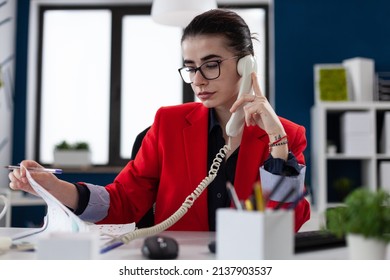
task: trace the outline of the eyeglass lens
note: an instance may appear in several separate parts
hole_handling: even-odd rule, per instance
[[[219,60],[217,61],[209,61],[196,68],[194,67],[184,67],[179,70],[184,82],[188,83],[192,83],[192,82],[197,71],[199,71],[205,79],[212,80],[218,78],[220,74],[220,65],[221,61]]]

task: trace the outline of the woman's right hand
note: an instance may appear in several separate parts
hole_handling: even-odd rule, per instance
[[[31,176],[35,181],[49,192],[67,206],[73,209],[76,209],[78,201],[78,194],[75,186],[68,182],[58,179],[54,174],[47,172],[43,172],[29,171]],[[25,160],[20,163],[21,169],[14,169],[8,176],[10,180],[9,187],[14,190],[19,190],[27,192],[32,194],[37,195],[31,185],[30,185],[26,176],[26,169],[33,168],[45,168],[38,163],[32,160]]]
[[[21,169],[14,169],[9,175],[10,182],[9,187],[14,190],[19,190],[31,193],[37,195],[33,189],[29,183],[26,174],[26,169],[33,168],[45,168],[33,160],[23,160],[20,165]],[[43,187],[53,185],[54,181],[59,179],[52,174],[45,172],[33,172],[29,172],[35,181]]]

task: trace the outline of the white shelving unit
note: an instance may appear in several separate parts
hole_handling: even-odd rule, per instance
[[[375,190],[379,188],[379,166],[382,161],[390,161],[390,154],[382,154],[380,148],[380,142],[385,112],[390,112],[390,102],[380,102],[366,102],[362,103],[352,102],[321,102],[312,107],[311,114],[311,129],[312,187],[314,194],[314,206],[318,213],[324,213],[325,209],[342,203],[342,198],[336,199],[337,194],[333,183],[342,177],[350,178],[353,183],[353,188],[360,187],[366,187],[370,189]],[[375,147],[372,153],[363,155],[347,155],[341,151],[342,136],[341,117],[346,112],[367,112],[372,126],[372,143]],[[330,152],[327,145],[331,141],[337,148],[336,152]]]
[[[37,206],[46,206],[46,202],[41,198],[39,197],[35,197],[31,195],[25,196],[22,192],[18,191],[11,191],[13,192],[9,192],[5,193],[10,203],[10,207],[7,211],[6,215],[5,216],[5,227],[11,227],[12,213],[12,208],[15,207]]]

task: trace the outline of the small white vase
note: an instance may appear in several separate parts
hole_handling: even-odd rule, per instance
[[[347,234],[347,243],[349,254],[349,258],[352,260],[380,260],[385,259],[386,253],[387,243],[381,240],[373,238],[367,238],[362,235],[356,234]]]

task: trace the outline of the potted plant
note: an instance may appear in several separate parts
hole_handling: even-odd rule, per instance
[[[89,144],[85,142],[78,142],[71,144],[66,141],[62,141],[62,142],[56,145],[54,151],[54,165],[58,166],[79,167],[86,167],[91,165],[91,153],[89,148]]]
[[[390,241],[390,194],[383,190],[371,191],[365,188],[358,188],[350,193],[344,201],[344,205],[328,209],[326,212],[326,229],[332,233],[339,237],[346,237],[347,244],[351,259],[384,259],[386,254],[386,249],[387,245]]]

